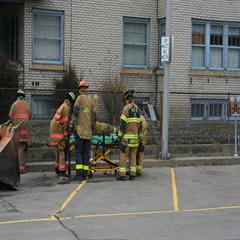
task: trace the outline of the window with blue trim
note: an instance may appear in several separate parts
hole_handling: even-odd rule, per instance
[[[218,121],[223,120],[221,121],[227,120],[227,100],[217,99],[191,99],[191,120],[196,121],[214,121],[214,120]]]
[[[54,64],[63,64],[63,43],[64,39],[63,34],[63,24],[64,16],[63,12],[57,11],[53,11],[33,10],[33,63]]]
[[[146,19],[138,19],[124,18],[124,22],[123,51],[123,63],[124,67],[146,67],[148,66],[149,50],[149,27],[150,21]]]
[[[193,20],[192,23],[192,68],[195,69],[226,70],[240,70],[240,23],[222,23],[211,21],[207,21]]]
[[[31,99],[32,113],[32,118],[35,119],[51,119],[56,110],[53,99],[53,96],[49,95],[32,95]]]

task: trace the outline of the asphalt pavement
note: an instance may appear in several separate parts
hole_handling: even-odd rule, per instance
[[[95,173],[92,179],[81,183],[73,182],[63,185],[57,184],[55,174],[50,172],[40,173],[33,172],[22,175],[21,184],[17,192],[4,189],[0,189],[0,239],[21,240],[25,239],[48,240],[62,239],[67,240],[73,239],[90,240],[176,240],[214,240],[240,240],[240,165],[227,166],[194,166],[172,168],[168,167],[156,168],[146,168],[144,174],[133,181],[126,181],[122,182],[116,181],[114,175],[104,175],[100,173]]]

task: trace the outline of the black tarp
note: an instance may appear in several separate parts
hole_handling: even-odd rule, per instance
[[[12,186],[16,186],[20,180],[19,166],[18,162],[17,153],[17,146],[16,144],[17,140],[15,135],[14,137],[14,129],[12,129],[7,126],[3,126],[0,130],[2,132],[4,127],[8,129],[3,131],[8,131],[8,134],[0,139],[0,183],[6,184]]]

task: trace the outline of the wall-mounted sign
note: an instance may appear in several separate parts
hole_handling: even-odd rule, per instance
[[[169,37],[162,37],[161,40],[161,62],[170,62],[171,60],[171,38]]]

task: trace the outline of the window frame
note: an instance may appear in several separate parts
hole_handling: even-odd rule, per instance
[[[207,39],[206,26],[202,21],[197,22],[193,22],[192,20],[191,33],[191,67],[194,69],[199,69],[201,70],[206,68],[207,59],[206,58],[206,53],[207,49],[206,44]],[[205,33],[204,45],[200,44],[194,44],[192,43],[193,39],[192,38],[193,28],[193,24],[198,25],[204,25],[204,31],[205,29],[204,35]],[[193,47],[203,47],[204,49],[204,66],[202,67],[193,67]]]
[[[239,64],[239,68],[230,68],[228,58],[229,60],[229,49],[234,49],[234,47],[228,45],[228,31],[229,27],[236,27],[240,28],[240,22],[238,23],[213,21],[204,20],[192,19],[191,26],[191,69],[196,70],[217,70],[222,71],[226,70],[231,71],[240,71],[240,62]],[[203,67],[194,67],[193,64],[193,49],[194,45],[192,42],[192,36],[193,26],[194,24],[205,25],[205,66]],[[223,31],[223,41],[221,46],[219,45],[211,45],[210,42],[211,31],[211,27],[215,27],[213,26],[218,26],[222,27]],[[214,48],[221,48],[222,50],[222,67],[211,67],[210,65],[211,49],[213,49]],[[236,48],[240,50],[240,46]]]
[[[226,121],[228,116],[227,115],[228,105],[228,101],[225,99],[190,99],[190,117],[191,121]],[[204,105],[204,116],[200,117],[193,117],[192,114],[192,105],[194,104],[199,104]],[[222,112],[221,116],[210,116],[210,105],[212,104],[219,104],[223,105],[220,107],[222,108],[221,112]]]
[[[34,102],[48,100],[46,101],[52,102],[53,100],[53,96],[51,95],[32,94],[31,97],[31,105],[32,119],[37,120],[42,120],[40,119],[47,120],[52,118],[54,113],[56,110],[55,106],[54,109],[49,115],[44,115],[36,114],[35,115],[34,108],[36,109],[35,107],[35,103]]]
[[[150,46],[150,19],[137,18],[123,17],[123,46],[123,56],[122,60],[123,64],[122,64],[124,68],[145,68],[145,69],[149,67]],[[146,24],[146,44],[139,44],[129,43],[125,43],[125,23]],[[145,58],[146,64],[125,64],[124,60],[125,58],[125,47],[126,45],[137,46],[145,46],[146,48],[146,60]]]
[[[47,64],[62,65],[64,61],[64,13],[63,11],[59,11],[45,10],[33,9],[32,14],[32,63],[35,64]],[[59,61],[46,59],[44,60],[36,60],[35,57],[35,25],[34,20],[35,16],[40,16],[38,15],[45,16],[55,16],[60,17],[61,21],[61,30],[60,28],[61,33],[61,37],[55,39],[61,41],[60,48],[60,59]],[[49,38],[44,38],[47,39],[51,39]]]
[[[239,25],[229,24],[227,27],[227,33],[228,31],[227,40],[227,47],[228,51],[230,49],[236,49],[240,51],[240,46],[229,46],[228,43],[229,32],[229,28],[239,28],[240,30],[240,23]],[[229,70],[236,71],[240,69],[240,61],[239,64],[239,68],[235,68],[229,67],[229,60],[227,63],[227,65],[229,69]],[[229,51],[225,54],[228,54],[227,56],[227,60],[228,60],[229,52]]]

